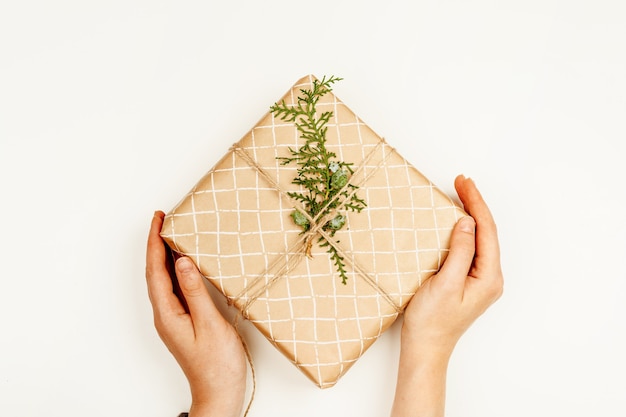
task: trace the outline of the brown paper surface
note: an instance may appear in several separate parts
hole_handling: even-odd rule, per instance
[[[282,165],[277,158],[289,156],[288,147],[296,149],[304,143],[293,124],[275,118],[268,112],[183,198],[166,216],[161,235],[171,248],[192,258],[209,281],[219,289],[284,355],[321,388],[331,387],[397,318],[420,285],[438,270],[447,255],[450,233],[457,220],[466,213],[361,120],[332,93],[327,93],[317,105],[318,112],[333,111],[335,116],[329,121],[326,146],[343,161],[354,163],[355,171],[349,181],[360,187],[357,194],[366,201],[367,207],[361,212],[341,211],[347,218],[346,226],[335,234],[332,243],[345,258],[348,280],[344,286],[325,248],[317,246],[317,237],[313,238],[312,257],[307,257],[300,227],[294,223],[290,215],[298,203],[285,193],[299,190],[299,186],[290,183],[296,175],[296,164]],[[307,76],[298,81],[282,98],[289,105],[296,101],[301,89],[310,89],[314,76]]]

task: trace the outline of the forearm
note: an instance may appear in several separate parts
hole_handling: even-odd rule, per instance
[[[450,354],[448,350],[430,350],[416,348],[414,344],[403,341],[401,349],[397,382],[394,403],[392,408],[391,417],[443,417],[445,409],[446,377]]]
[[[188,416],[189,417],[212,417],[216,416],[225,417],[240,417],[242,412],[242,406],[237,404],[218,402],[192,402]]]

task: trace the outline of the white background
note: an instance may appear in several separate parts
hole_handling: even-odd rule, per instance
[[[153,210],[168,210],[238,140],[299,77],[309,74],[342,76],[334,92],[416,167],[451,195],[453,178],[461,172],[476,179],[499,224],[506,293],[463,337],[450,364],[447,409],[448,417],[626,416],[626,226],[623,208],[626,173],[626,5],[622,0],[432,1],[177,1],[23,1],[0,2],[0,181],[1,187],[0,416],[119,416],[174,417],[190,405],[185,378],[155,333],[144,281],[145,240]],[[246,322],[241,331],[250,344],[257,373],[257,392],[250,416],[385,416],[389,412],[395,387],[400,320],[332,388],[320,391]]]

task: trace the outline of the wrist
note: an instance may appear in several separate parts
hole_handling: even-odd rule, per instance
[[[245,374],[236,377],[228,378],[219,378],[213,374],[209,377],[205,376],[203,378],[188,376],[188,378],[192,402],[190,410],[189,417],[219,416],[222,417],[240,417],[242,412],[245,399],[246,389],[246,378]],[[224,371],[222,375],[227,374]]]
[[[457,340],[441,334],[430,334],[427,332],[420,333],[403,326],[401,333],[401,355],[412,357],[421,361],[436,364],[444,363],[447,364],[456,345]]]
[[[428,373],[444,375],[446,374],[451,355],[451,351],[445,350],[433,349],[425,347],[415,348],[413,346],[401,345],[399,363],[400,365],[399,374],[412,375],[418,373]]]
[[[245,383],[242,390],[238,387],[225,387],[218,392],[214,388],[209,392],[192,388],[191,393],[192,399],[192,403],[190,408],[189,417],[203,417],[207,416],[234,417],[240,417],[242,412],[245,398]]]

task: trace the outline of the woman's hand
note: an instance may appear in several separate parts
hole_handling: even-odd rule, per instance
[[[204,279],[192,261],[186,257],[179,258],[175,263],[175,277],[170,274],[168,268],[168,251],[159,234],[163,223],[164,213],[156,212],[153,217],[147,245],[146,268],[146,275],[149,297],[154,311],[154,324],[159,335],[181,367],[189,382],[192,396],[192,404],[189,417],[214,416],[240,416],[244,402],[246,379],[246,355],[239,335],[218,311],[212,300],[204,283]],[[180,286],[182,301],[175,295],[173,281],[176,277]]]
[[[459,175],[455,181],[455,187],[465,209],[471,217],[464,217],[457,222],[451,237],[449,254],[440,271],[426,282],[413,297],[405,312],[401,341],[400,366],[392,417],[415,416],[426,417],[443,416],[445,401],[445,383],[448,361],[456,344],[462,335],[479,316],[502,295],[503,287],[503,276],[501,271],[499,246],[496,226],[490,211],[472,180]]]
[[[451,237],[450,252],[440,271],[423,285],[411,301],[406,309],[402,334],[403,342],[415,344],[414,349],[425,349],[443,354],[450,354],[460,337],[485,310],[501,296],[503,288],[503,278],[500,262],[500,254],[496,226],[491,214],[487,206],[472,180],[461,176],[455,179],[455,187],[465,209],[471,217],[465,217],[459,220]]]

